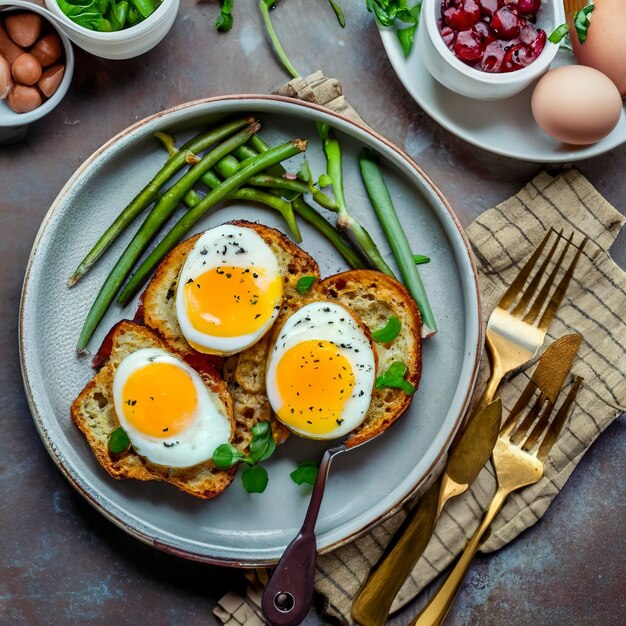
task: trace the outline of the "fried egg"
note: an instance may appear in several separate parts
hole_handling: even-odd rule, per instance
[[[190,345],[200,352],[224,355],[237,353],[256,343],[272,326],[280,310],[283,293],[283,281],[276,256],[259,234],[248,228],[226,224],[207,231],[200,237],[189,254],[181,270],[176,296],[176,311],[182,333]]]
[[[131,353],[121,361],[115,372],[113,383],[113,393],[115,410],[121,426],[126,432],[134,450],[154,464],[176,468],[190,467],[211,458],[216,447],[229,441],[231,434],[231,422],[220,399],[206,387],[200,375],[180,359],[161,349],[147,348]]]
[[[278,419],[296,434],[315,439],[333,439],[347,434],[359,426],[365,418],[370,404],[376,373],[376,360],[371,341],[352,313],[341,305],[327,302],[313,302],[304,306],[288,318],[279,332],[275,343],[270,350],[266,374],[266,385],[269,402]]]

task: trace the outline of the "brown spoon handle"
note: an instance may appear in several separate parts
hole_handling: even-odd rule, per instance
[[[303,621],[312,606],[317,553],[316,544],[315,527],[332,459],[348,449],[342,445],[326,450],[321,460],[316,480],[302,527],[297,535],[288,546],[280,559],[264,592],[262,600],[262,607],[265,618],[273,626],[294,626]]]

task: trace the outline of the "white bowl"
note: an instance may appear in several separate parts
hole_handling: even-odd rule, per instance
[[[67,35],[76,45],[90,53],[103,58],[117,60],[132,58],[143,54],[158,44],[169,31],[176,17],[179,6],[179,0],[163,0],[161,4],[152,15],[132,27],[113,32],[101,32],[90,30],[75,23],[66,16],[60,9],[56,0],[45,0],[47,7],[57,18],[61,26]]]
[[[18,113],[12,110],[4,100],[0,100],[0,144],[12,143],[24,139],[29,124],[42,118],[55,108],[66,94],[72,79],[74,68],[74,55],[71,43],[67,37],[60,29],[51,13],[44,8],[33,3],[16,0],[6,2],[0,1],[0,15],[4,16],[8,13],[29,11],[40,14],[60,36],[63,44],[65,60],[65,69],[63,78],[56,92],[40,106],[30,112]]]
[[[520,92],[546,72],[557,54],[559,46],[547,41],[544,49],[536,60],[526,67],[509,73],[489,73],[474,68],[461,61],[445,44],[441,35],[438,22],[441,17],[441,0],[423,0],[418,33],[418,49],[425,66],[433,77],[448,89],[467,97],[483,100],[496,100],[510,97]],[[542,0],[542,5],[537,17],[537,26],[545,30],[548,35],[559,25],[565,22],[563,4],[558,0]]]

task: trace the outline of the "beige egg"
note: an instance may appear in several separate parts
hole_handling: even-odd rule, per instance
[[[595,7],[590,16],[590,25],[588,29],[586,41],[581,45],[575,30],[571,26],[570,34],[575,56],[580,64],[595,68],[610,77],[616,84],[622,96],[626,95],[626,0],[595,0]]]
[[[545,74],[538,83],[533,93],[531,104],[533,115],[537,123],[545,132],[561,142],[577,145],[588,145],[598,141],[610,133],[618,123],[622,112],[622,99],[616,86],[606,75],[590,67],[574,65],[554,69]]]

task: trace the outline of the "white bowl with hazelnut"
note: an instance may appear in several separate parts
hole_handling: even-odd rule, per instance
[[[74,57],[71,43],[64,33],[57,28],[47,9],[34,4],[18,3],[0,1],[0,142],[5,143],[23,138],[29,124],[47,115],[63,98],[70,84],[74,68]]]

